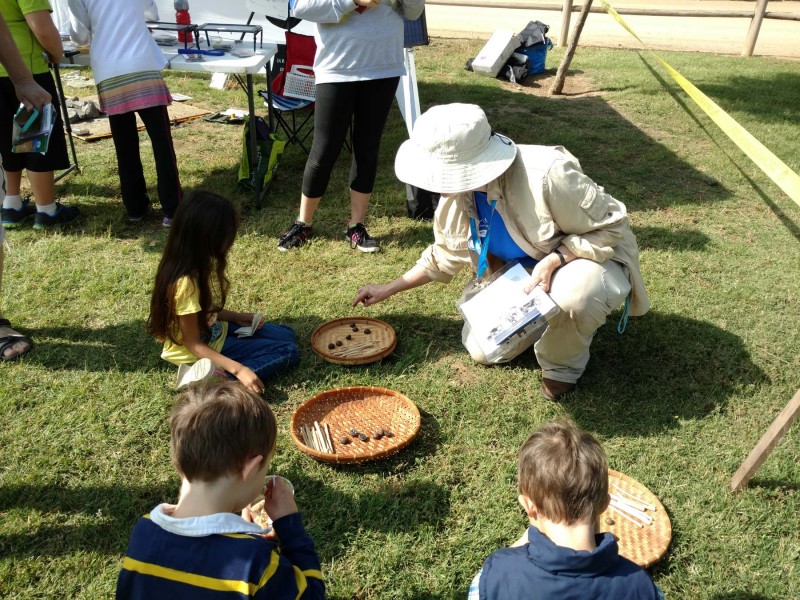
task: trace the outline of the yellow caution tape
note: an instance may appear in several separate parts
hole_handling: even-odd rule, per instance
[[[622,26],[642,44],[664,67],[673,78],[696,103],[745,154],[778,186],[800,207],[800,176],[792,170],[719,106],[659,56],[650,49],[606,0],[599,0],[604,9]]]

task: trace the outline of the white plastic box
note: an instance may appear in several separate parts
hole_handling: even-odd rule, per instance
[[[474,72],[492,77],[496,77],[500,70],[507,61],[515,49],[519,47],[519,37],[511,31],[505,30],[496,30],[471,64]]]

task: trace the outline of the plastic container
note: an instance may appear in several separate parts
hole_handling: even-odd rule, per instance
[[[509,30],[497,30],[492,35],[488,41],[473,61],[471,66],[474,72],[491,77],[496,77],[500,70],[505,64],[515,49],[519,47],[519,37]]]

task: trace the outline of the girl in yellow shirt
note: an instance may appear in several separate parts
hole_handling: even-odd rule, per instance
[[[176,365],[191,364],[206,357],[253,392],[263,393],[265,378],[299,363],[299,352],[294,331],[290,327],[261,322],[251,337],[239,338],[233,334],[242,326],[251,326],[254,313],[235,312],[224,309],[229,289],[229,281],[226,275],[227,255],[234,242],[239,223],[238,213],[229,199],[210,192],[196,191],[186,197],[177,209],[158,270],[151,301],[148,331],[164,343],[162,358]]]

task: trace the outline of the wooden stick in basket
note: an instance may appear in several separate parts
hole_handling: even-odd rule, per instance
[[[652,524],[653,519],[647,515],[625,504],[620,503],[617,501],[612,499],[609,504],[619,512],[622,511],[638,521],[648,525]]]
[[[327,452],[333,453],[328,447],[327,442],[318,422],[315,420],[314,425],[320,444],[324,452],[329,453]]]
[[[643,505],[648,509],[653,511],[657,510],[656,506],[648,503],[644,500],[628,492],[620,487],[616,482],[612,482],[612,486],[618,494],[629,498]]]
[[[625,518],[639,528],[643,528],[645,525],[613,504],[610,504],[609,508],[614,510],[614,512],[621,516]]]
[[[334,451],[332,439],[329,426],[327,423],[324,425],[328,443],[331,451],[331,453],[335,453]]]
[[[632,507],[640,511],[645,512],[648,508],[643,504],[638,502],[630,499],[624,496],[611,492],[610,497],[614,500]]]

